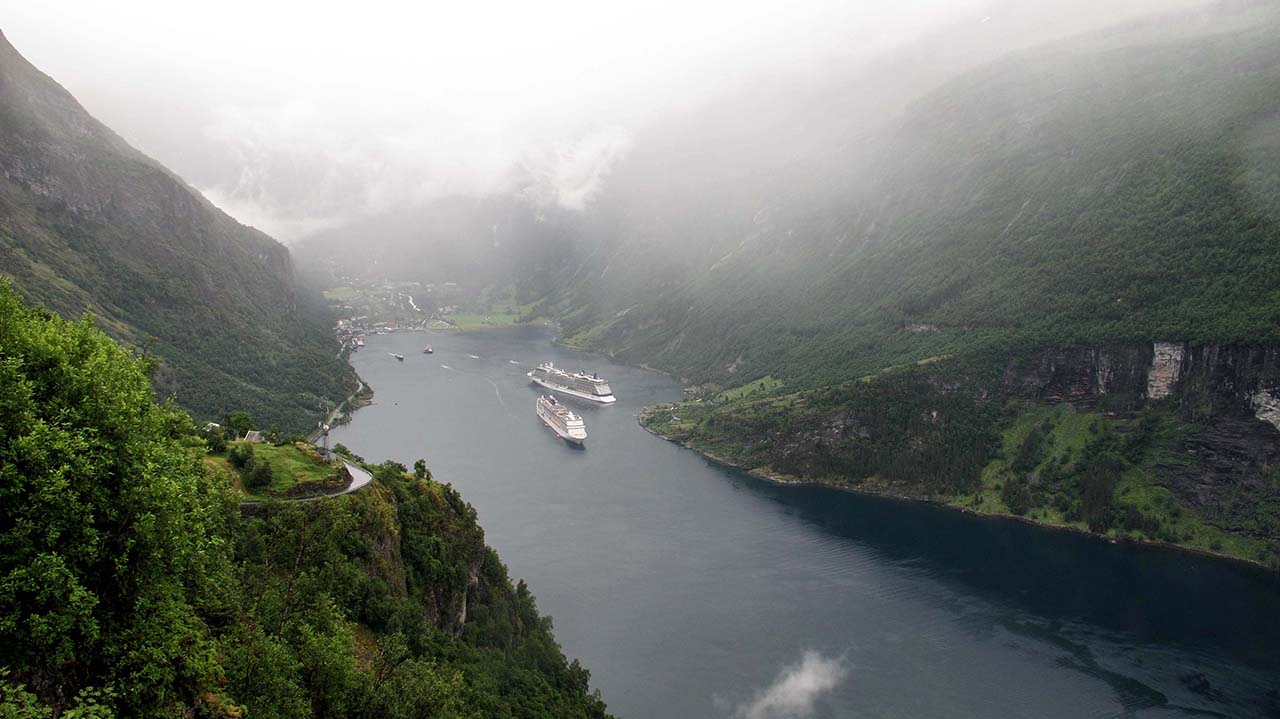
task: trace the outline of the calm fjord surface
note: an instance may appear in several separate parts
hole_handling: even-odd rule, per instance
[[[814,717],[982,717],[1267,716],[1280,711],[1280,591],[1276,576],[1234,565],[1156,549],[1119,545],[930,507],[812,487],[778,487],[720,467],[641,430],[634,417],[647,404],[679,399],[680,386],[665,376],[554,347],[546,329],[523,328],[464,334],[399,334],[371,338],[352,364],[376,392],[375,401],[331,436],[372,461],[425,459],[439,480],[453,483],[478,510],[480,523],[514,575],[528,580],[567,654],[582,659],[615,714],[625,718],[771,717],[764,692],[811,651],[841,663],[840,681],[812,708]],[[539,423],[532,408],[537,394],[523,373],[547,358],[569,369],[597,370],[609,379],[620,400],[613,407],[573,407],[585,417],[589,434],[586,450],[572,449]]]

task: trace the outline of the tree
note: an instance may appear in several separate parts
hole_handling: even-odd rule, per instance
[[[228,453],[228,461],[237,469],[243,471],[251,470],[255,462],[254,450],[252,444],[245,443],[233,447]]]
[[[239,438],[247,432],[256,428],[253,420],[250,414],[244,411],[237,411],[229,413],[224,421],[224,425],[234,430]]]
[[[221,428],[214,427],[203,431],[201,433],[211,453],[220,454],[227,450],[227,444],[224,432]]]
[[[1123,461],[1118,455],[1108,449],[1091,453],[1082,478],[1081,499],[1083,517],[1091,531],[1104,532],[1109,527],[1108,516],[1116,485],[1123,467]]]
[[[426,479],[431,476],[424,460],[420,458],[414,462],[414,476],[418,479]]]
[[[255,488],[259,488],[269,486],[273,480],[273,473],[269,464],[264,461],[259,461],[254,463],[247,473],[247,482],[250,487]]]
[[[342,443],[337,443],[333,448],[333,450],[336,454],[344,456],[358,462],[364,462],[363,458],[352,451]]]
[[[44,310],[26,308],[9,286],[0,283],[0,528],[0,665],[57,715],[69,707],[68,699],[91,687],[114,685],[116,712],[125,716],[151,716],[178,703],[188,703],[216,678],[213,653],[191,603],[204,583],[226,575],[228,564],[217,534],[225,495],[201,469],[200,457],[171,433],[184,426],[175,408],[155,405],[145,365],[94,327],[91,317],[71,324]]]

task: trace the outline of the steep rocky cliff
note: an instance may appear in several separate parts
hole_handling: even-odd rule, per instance
[[[1090,347],[1051,348],[1009,360],[1001,384],[1001,393],[1033,400],[1092,402],[1113,410],[1136,410],[1148,402],[1167,400],[1175,402],[1190,417],[1248,414],[1280,430],[1280,421],[1275,412],[1280,392],[1280,347],[1206,344],[1192,347],[1183,342],[1153,342]]]

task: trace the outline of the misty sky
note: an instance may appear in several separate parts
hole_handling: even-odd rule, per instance
[[[982,17],[989,0],[791,0],[653,0],[615,4],[598,0],[545,0],[541,2],[357,3],[277,3],[236,0],[215,3],[0,0],[0,29],[26,57],[65,86],[94,114],[136,146],[169,166],[236,217],[288,241],[352,216],[451,193],[485,193],[499,188],[519,162],[541,161],[557,186],[556,202],[577,209],[589,201],[601,169],[626,152],[637,128],[661,115],[698,106],[763,76],[812,75],[832,66],[853,64],[963,18]]]

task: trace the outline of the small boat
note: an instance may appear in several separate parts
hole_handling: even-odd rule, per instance
[[[423,349],[423,353],[426,354],[433,354],[434,351],[433,348],[429,345]]]
[[[404,360],[404,356],[400,354],[392,353],[388,353],[399,361],[403,362]]]

